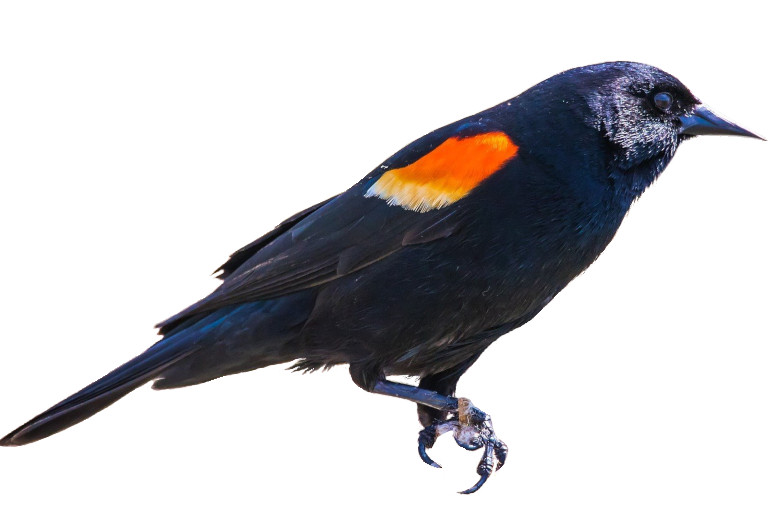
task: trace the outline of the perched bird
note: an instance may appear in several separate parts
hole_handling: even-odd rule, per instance
[[[489,416],[466,399],[453,397],[459,379],[495,339],[531,320],[561,290],[595,260],[613,238],[632,202],[661,174],[682,141],[697,135],[719,134],[760,137],[711,113],[678,79],[654,67],[633,62],[613,62],[567,70],[494,107],[431,132],[394,154],[347,191],[290,217],[269,233],[233,253],[218,270],[223,283],[211,294],[158,325],[163,338],[140,355],[0,439],[2,446],[22,445],[42,439],[86,419],[152,379],[155,389],[182,387],[270,365],[291,362],[294,370],[314,370],[347,363],[354,382],[364,390],[417,402],[420,423],[419,452],[424,462],[437,466],[426,453],[438,436],[451,431],[461,447],[484,450],[478,467],[479,481],[464,493],[475,492],[505,461],[508,447],[495,435]],[[404,374],[421,378],[418,387],[392,382],[385,377]]]

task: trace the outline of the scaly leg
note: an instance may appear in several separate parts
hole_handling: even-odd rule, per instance
[[[419,432],[419,454],[424,462],[437,468],[441,467],[428,456],[426,449],[433,446],[438,436],[453,431],[455,439],[458,445],[468,450],[484,449],[477,471],[480,477],[476,484],[461,493],[466,494],[475,492],[484,484],[495,468],[499,470],[505,462],[508,450],[507,446],[497,438],[492,425],[490,416],[477,408],[467,398],[457,398],[412,386],[379,379],[372,391],[376,393],[409,400],[425,406],[452,414],[448,419],[435,421]]]

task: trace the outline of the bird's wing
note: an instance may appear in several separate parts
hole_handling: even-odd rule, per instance
[[[228,260],[214,271],[213,274],[219,273],[216,278],[224,280],[243,264],[259,251],[278,237],[289,230],[305,218],[340,195],[337,195],[297,213],[277,225],[274,229],[248,244],[231,254]]]
[[[454,234],[469,216],[464,205],[453,205],[515,156],[518,148],[505,133],[482,124],[450,125],[421,138],[392,157],[346,192],[289,218],[271,232],[236,252],[220,269],[225,282],[210,295],[158,325],[164,334],[192,317],[228,305],[274,298],[319,285],[349,274],[392,255],[403,248],[444,238]]]

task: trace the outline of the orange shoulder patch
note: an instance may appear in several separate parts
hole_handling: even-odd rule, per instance
[[[507,135],[501,132],[492,132],[464,138],[452,137],[412,164],[385,172],[366,192],[365,197],[378,197],[384,199],[391,205],[397,205],[413,211],[424,212],[445,207],[464,197],[487,177],[502,168],[505,163],[517,153],[518,148]]]

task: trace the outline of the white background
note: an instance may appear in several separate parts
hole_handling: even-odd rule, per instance
[[[0,449],[0,500],[4,503],[272,503],[338,499],[344,503],[418,503],[459,498],[472,503],[726,504],[782,502],[782,347],[780,325],[780,130],[778,17],[760,3],[590,2],[574,5],[481,2],[393,3],[383,9],[366,4],[225,2],[6,2],[0,7],[0,311],[0,432],[8,431],[138,353],[157,339],[151,326],[211,291],[218,283],[208,275],[231,253],[294,212],[343,190],[405,144],[432,129],[500,102],[566,68],[624,58],[656,65],[680,78],[712,109],[769,139],[705,138],[686,143],[661,179],[635,206],[606,253],[527,326],[497,341],[462,380],[458,391],[492,414],[499,434],[512,448],[507,466],[474,497],[460,498],[454,492],[472,485],[477,455],[459,450],[450,438],[441,439],[431,453],[446,469],[427,468],[416,455],[417,423],[413,404],[367,394],[352,384],[345,368],[304,376],[275,367],[182,390],[154,392],[146,386],[97,416],[57,436],[26,447]]]

